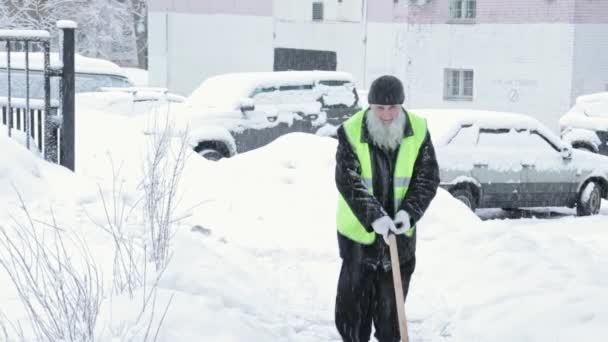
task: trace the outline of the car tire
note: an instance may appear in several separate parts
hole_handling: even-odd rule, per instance
[[[580,191],[576,206],[577,216],[586,216],[595,215],[599,213],[601,206],[601,189],[599,184],[593,181],[589,181]]]
[[[218,161],[223,158],[224,158],[224,155],[220,152],[214,149],[208,148],[200,151],[197,153],[206,159],[212,161]]]
[[[469,187],[459,187],[454,189],[450,190],[450,194],[455,198],[461,201],[462,202],[473,211],[475,211],[476,207],[476,201],[475,197],[473,193]]]

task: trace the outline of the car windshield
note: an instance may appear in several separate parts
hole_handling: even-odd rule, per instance
[[[115,75],[76,73],[75,78],[75,93],[90,92],[98,91],[102,87],[128,87],[133,86],[126,77]],[[18,98],[26,98],[26,74],[24,70],[11,70],[11,97]],[[30,98],[44,98],[44,78],[41,71],[34,70],[29,72]],[[0,97],[8,97],[8,74],[7,69],[0,69]],[[51,77],[51,98],[58,98],[59,88],[59,78]]]
[[[229,76],[223,76],[219,77],[213,77],[206,80],[189,96],[188,101],[189,105],[197,108],[204,107],[209,107],[233,109],[238,107],[240,101],[250,95],[251,89],[249,82],[244,82],[235,77]]]

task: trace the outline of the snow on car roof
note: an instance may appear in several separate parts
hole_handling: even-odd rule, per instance
[[[608,92],[600,92],[577,97],[575,104],[567,113],[560,118],[560,125],[562,129],[571,128],[577,128],[591,130],[591,131],[604,130],[608,129]]]
[[[584,95],[577,97],[576,102],[578,104],[601,102],[608,104],[608,92],[598,92],[600,93],[595,93]]]
[[[582,113],[586,115],[608,117],[608,92],[601,92],[581,96],[577,97],[575,106],[570,111],[574,112]]]
[[[351,82],[353,81],[352,75],[345,72],[323,71],[280,71],[278,72],[261,72],[231,73],[214,76],[207,79],[196,89],[190,95],[188,101],[188,105],[194,107],[215,107],[219,106],[226,109],[234,109],[242,98],[248,97],[256,88],[265,87],[278,87],[286,85],[299,85],[309,84],[318,81],[333,80]]]
[[[75,56],[75,66],[76,72],[83,73],[101,74],[122,76],[126,77],[125,72],[117,65],[113,62],[101,59],[87,57],[77,54]],[[43,70],[44,62],[44,53],[40,52],[29,52],[29,66],[30,70]],[[11,69],[24,69],[26,62],[24,52],[11,52]],[[62,62],[58,53],[50,53],[50,61],[52,67],[62,67]],[[0,52],[0,68],[7,68],[7,52]]]
[[[556,143],[560,141],[551,131],[537,120],[524,114],[505,112],[463,109],[410,109],[411,112],[426,118],[435,144],[446,144],[454,135],[461,126],[470,125],[475,125],[481,128],[494,129],[504,128],[525,129],[533,129],[538,131],[542,134]]]

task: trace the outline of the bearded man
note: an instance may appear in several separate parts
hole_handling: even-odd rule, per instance
[[[425,119],[405,110],[403,106],[405,99],[403,84],[395,76],[385,75],[372,82],[368,95],[369,107],[353,115],[338,130],[335,179],[339,194],[336,217],[338,242],[342,264],[338,282],[335,309],[335,323],[343,341],[369,341],[373,324],[377,340],[381,342],[396,342],[400,340],[397,306],[405,303],[396,303],[391,268],[390,252],[388,246],[388,234],[396,234],[404,296],[406,298],[416,262],[415,252],[417,223],[424,214],[435,195],[439,184],[439,171],[434,149]]]

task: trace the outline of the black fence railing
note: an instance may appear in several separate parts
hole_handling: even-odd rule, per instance
[[[2,123],[5,127],[9,137],[20,135],[29,150],[34,146],[41,152],[46,160],[60,164],[75,171],[75,123],[74,40],[75,23],[67,21],[60,21],[57,26],[63,31],[62,58],[62,66],[51,65],[50,46],[51,39],[48,31],[30,30],[0,30],[0,48],[4,47],[4,51],[0,52],[0,67],[0,106],[2,113]],[[36,46],[35,50],[42,48],[42,63],[43,85],[33,85],[30,76],[30,71],[39,69],[33,68],[30,58],[31,54],[30,46]],[[59,99],[51,99],[51,77],[59,77]],[[32,98],[30,90],[32,86],[42,87],[44,91],[42,98]],[[26,96],[15,97],[11,95],[15,91]],[[15,81],[15,75],[19,75],[25,79]]]

